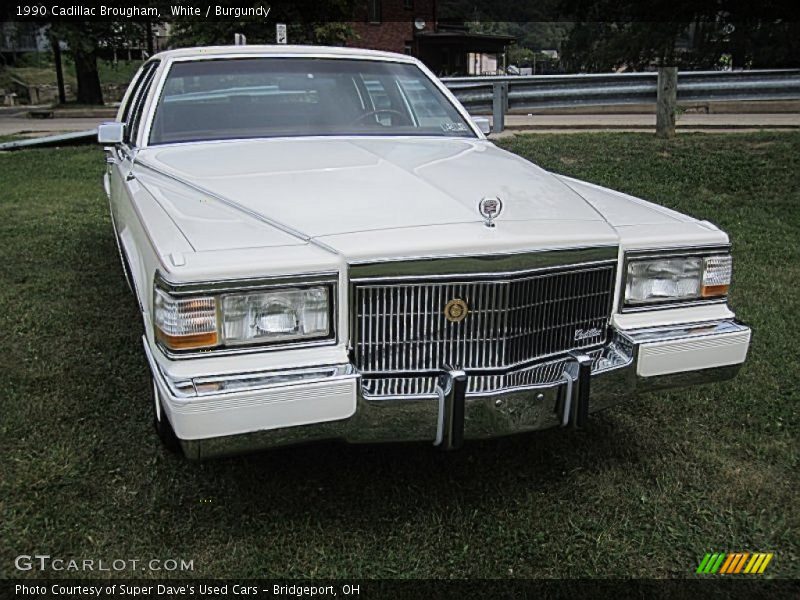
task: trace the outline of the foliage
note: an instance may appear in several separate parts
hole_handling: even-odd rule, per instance
[[[507,56],[507,63],[511,65],[524,66],[529,66],[535,59],[537,53],[528,48],[517,46],[512,46],[508,49]]]
[[[268,44],[275,43],[275,23],[281,22],[287,24],[287,36],[289,44],[311,44],[342,45],[356,38],[353,28],[344,21],[351,12],[356,0],[321,0],[315,3],[308,0],[300,0],[291,4],[273,6],[261,1],[254,2],[252,6],[263,6],[270,9],[268,20],[262,16],[203,20],[182,19],[175,21],[172,26],[170,42],[174,47],[198,46],[232,44],[236,33],[245,34],[248,44]],[[216,2],[218,6],[230,7],[241,6],[240,2]]]
[[[91,20],[83,22],[61,21],[50,24],[50,33],[67,45],[66,56],[70,57],[74,65],[77,88],[77,102],[83,104],[103,104],[103,99],[98,66],[98,59],[104,50],[117,47],[125,47],[133,44],[140,45],[145,33],[145,23],[130,20],[120,21],[96,21]]]
[[[466,23],[469,30],[474,32],[499,34],[513,36],[516,41],[511,50],[517,48],[523,50],[537,51],[546,50],[559,50],[563,42],[566,38],[573,24],[564,22],[520,22],[481,20],[480,15],[475,15],[475,19]]]
[[[192,577],[355,578],[619,578],[690,577],[706,551],[776,551],[768,576],[800,578],[800,487],[797,483],[800,454],[800,376],[797,360],[800,254],[800,133],[788,133],[681,135],[666,143],[648,134],[587,134],[516,136],[502,144],[545,167],[650,199],[715,223],[731,234],[735,259],[734,309],[755,331],[748,361],[735,381],[648,396],[592,416],[585,431],[556,430],[466,445],[459,453],[440,454],[430,444],[365,446],[311,445],[204,463],[188,463],[161,452],[150,421],[149,374],[141,343],[142,325],[135,302],[124,283],[100,178],[105,167],[101,148],[32,150],[0,154],[0,330],[5,343],[0,363],[4,386],[0,399],[0,505],[0,577],[12,578],[15,555],[35,552],[71,557],[184,558],[196,561]],[[59,577],[86,577],[83,573],[63,571]]]
[[[564,58],[567,68],[574,71],[607,71],[621,68],[639,70],[662,64],[674,65],[683,68],[720,68],[724,56],[732,55],[732,67],[800,67],[800,22],[785,17],[774,5],[759,6],[735,0],[701,0],[677,3],[671,0],[643,3],[636,0],[565,0],[577,22],[564,46]]]

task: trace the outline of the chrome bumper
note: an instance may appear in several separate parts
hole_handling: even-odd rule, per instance
[[[151,367],[166,404],[166,411],[188,457],[195,459],[248,452],[253,450],[318,440],[338,439],[356,443],[414,441],[426,441],[444,448],[458,447],[462,440],[490,438],[560,426],[582,427],[590,415],[645,391],[719,381],[734,377],[746,358],[751,329],[736,321],[715,322],[617,332],[606,346],[588,354],[576,353],[549,364],[560,370],[543,383],[502,389],[491,393],[469,393],[466,383],[471,374],[443,367],[435,396],[380,397],[367,394],[360,376],[351,365],[195,379],[182,382],[167,379],[148,352]],[[252,410],[251,431],[213,435],[216,425],[224,430],[226,414],[241,421],[242,410]],[[260,425],[255,418],[281,405],[281,417],[286,414],[284,401],[297,403],[291,426],[275,425],[268,417]],[[544,368],[549,365],[534,365],[528,369]],[[307,402],[303,400],[305,392],[312,394]],[[247,403],[255,397],[260,404]]]

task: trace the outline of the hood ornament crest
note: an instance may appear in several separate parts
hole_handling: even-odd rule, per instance
[[[503,203],[498,197],[483,197],[478,204],[478,208],[480,215],[484,217],[486,227],[495,227],[494,219],[502,213]]]

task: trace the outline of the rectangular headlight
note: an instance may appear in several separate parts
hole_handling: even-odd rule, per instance
[[[225,345],[234,345],[288,341],[295,341],[328,337],[331,333],[330,312],[330,289],[327,285],[303,288],[285,288],[277,290],[224,295],[221,300],[222,318],[222,338]]]
[[[655,303],[687,301],[725,296],[729,289],[732,270],[732,259],[730,255],[716,255],[714,256],[681,256],[641,259],[634,259],[628,262],[624,300],[626,305],[639,305]]]
[[[333,308],[335,284],[331,283],[288,284],[282,288],[265,281],[265,288],[238,292],[228,285],[217,292],[212,288],[192,294],[188,285],[184,288],[167,283],[157,277],[154,285],[153,320],[156,340],[167,350],[177,351],[223,349],[229,347],[267,345],[274,343],[300,343],[306,341],[330,339],[334,338]]]

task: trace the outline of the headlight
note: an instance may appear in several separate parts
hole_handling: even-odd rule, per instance
[[[667,302],[677,302],[725,296],[729,291],[732,269],[732,259],[730,255],[716,255],[714,256],[686,256],[651,259],[633,259],[628,262],[624,301],[626,305],[638,305]]]
[[[254,293],[225,295],[222,299],[223,327],[223,339],[226,344],[235,345],[262,342],[295,340],[326,337],[330,334],[328,287],[311,287]]]
[[[154,322],[157,341],[170,350],[207,349],[220,347],[306,341],[332,337],[331,285],[279,288],[237,293],[208,294],[193,296],[173,295],[157,286],[154,292]]]

